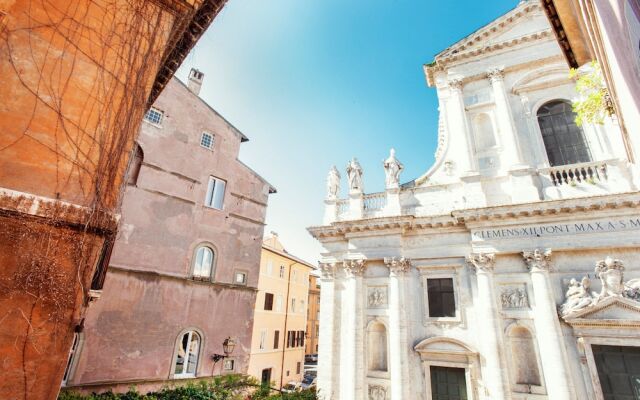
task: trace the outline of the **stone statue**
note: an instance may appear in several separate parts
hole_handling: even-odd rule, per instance
[[[600,261],[596,264],[595,272],[596,276],[601,280],[602,286],[601,292],[597,297],[596,301],[612,296],[622,296],[624,291],[623,276],[624,267],[622,261],[608,257],[604,260]]]
[[[348,178],[349,184],[350,193],[363,193],[363,179],[362,181],[363,172],[362,168],[355,156],[348,164],[346,169]]]
[[[340,187],[341,176],[335,165],[330,169],[327,178],[327,199],[337,199],[339,195]]]
[[[561,305],[560,310],[562,315],[565,316],[579,310],[586,308],[594,303],[594,299],[592,295],[589,291],[591,283],[589,277],[583,277],[580,283],[574,277],[570,281],[567,290],[565,303]]]
[[[390,151],[390,156],[385,160],[383,162],[386,178],[386,188],[389,189],[398,188],[399,184],[400,174],[404,168],[403,164],[398,161],[395,156],[395,149],[392,148]]]

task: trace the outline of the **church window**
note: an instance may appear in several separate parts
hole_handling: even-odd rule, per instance
[[[563,100],[554,100],[543,105],[537,112],[537,116],[546,152],[551,166],[557,166],[574,164],[592,161],[591,153],[583,131],[575,122],[576,115],[573,111],[570,102]]]
[[[530,332],[527,328],[520,326],[515,326],[509,332],[509,337],[511,348],[511,353],[513,360],[515,379],[515,384],[527,385],[541,386],[540,374],[538,368],[537,357],[537,353],[533,338]]]
[[[455,300],[453,282],[453,278],[439,278],[431,279],[427,279],[428,304],[429,317],[455,317],[456,315]]]
[[[388,372],[387,351],[387,333],[385,325],[380,322],[374,321],[369,326],[367,330],[368,348],[368,370],[371,371]]]

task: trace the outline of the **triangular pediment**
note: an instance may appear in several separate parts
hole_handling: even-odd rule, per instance
[[[618,323],[623,324],[635,324],[640,323],[640,302],[630,299],[622,297],[609,297],[598,302],[584,309],[564,317],[565,322],[571,325],[578,323],[582,324],[589,323],[614,324]]]
[[[537,2],[529,1],[519,5],[514,9],[464,38],[435,56],[436,60],[450,57],[460,53],[464,53],[500,43],[507,43],[536,33],[550,28],[549,23],[540,6]]]

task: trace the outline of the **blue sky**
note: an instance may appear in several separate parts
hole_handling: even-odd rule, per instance
[[[343,197],[346,187],[344,170],[348,160],[355,155],[363,165],[365,193],[383,191],[384,175],[381,163],[391,147],[396,147],[397,157],[406,165],[401,181],[408,181],[423,174],[432,163],[437,140],[437,100],[435,90],[426,86],[422,65],[432,61],[434,55],[517,5],[518,0],[464,0],[440,2],[425,0],[230,0],[183,64],[177,75],[184,81],[190,68],[195,67],[205,73],[201,97],[251,139],[242,146],[240,158],[276,187],[279,192],[270,197],[265,232],[276,231],[287,250],[315,264],[322,248],[306,231],[306,227],[322,223],[326,173],[333,164],[337,165],[343,176]]]

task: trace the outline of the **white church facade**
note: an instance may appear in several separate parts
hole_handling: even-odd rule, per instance
[[[346,170],[348,197],[340,199],[340,172],[335,168],[329,173],[324,223],[308,230],[323,245],[318,386],[321,398],[336,400],[527,400],[640,400],[640,181],[637,167],[613,118],[600,125],[576,126],[571,105],[578,95],[550,26],[537,1],[528,1],[437,55],[433,63],[425,66],[426,81],[437,90],[440,114],[439,137],[435,165],[422,176],[402,185],[399,180],[403,167],[393,152],[383,164],[386,175],[386,192],[365,194],[362,168],[354,158]]]

